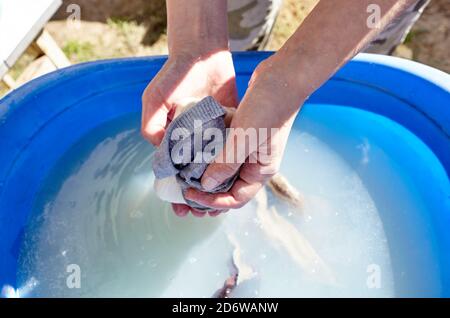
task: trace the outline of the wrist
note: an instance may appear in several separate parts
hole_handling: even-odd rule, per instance
[[[169,55],[175,56],[182,55],[205,56],[216,52],[229,50],[228,39],[227,8],[227,0],[210,0],[206,1],[202,0],[167,0],[168,18],[168,37]]]
[[[250,82],[251,89],[256,89],[261,92],[265,91],[264,95],[271,96],[275,99],[274,102],[291,112],[297,112],[311,93],[307,90],[305,85],[300,85],[298,79],[298,69],[293,71],[292,66],[280,59],[275,55],[272,56],[260,63],[256,69]]]
[[[234,70],[232,56],[231,52],[229,50],[215,51],[206,51],[193,50],[191,51],[179,51],[175,53],[168,56],[168,62],[175,64],[182,68],[187,67],[190,69],[194,67],[206,67],[205,72],[213,73],[216,71],[222,72],[226,69],[230,69],[230,64],[233,71],[232,75],[234,78]]]
[[[290,85],[292,90],[294,90],[305,100],[319,88],[321,81],[317,80],[321,73],[321,68],[320,63],[316,63],[316,57],[310,58],[307,53],[300,50],[286,50],[282,49],[272,56],[273,60],[272,61],[273,66],[279,70],[281,78]]]
[[[208,39],[200,37],[196,39],[192,39],[188,41],[179,41],[169,46],[169,58],[176,58],[196,60],[201,59],[205,59],[217,53],[224,52],[230,53],[228,43],[228,39],[224,41],[221,41],[217,39]]]

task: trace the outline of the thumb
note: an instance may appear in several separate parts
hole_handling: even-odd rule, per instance
[[[204,173],[201,180],[202,187],[207,191],[212,191],[218,186],[224,183],[229,179],[233,177],[239,170],[241,164],[231,163],[222,163],[212,162],[208,167]]]
[[[211,191],[231,178],[238,172],[241,166],[245,162],[248,155],[246,146],[240,142],[239,138],[236,133],[236,129],[231,131],[227,139],[224,147],[211,164],[207,168],[202,177],[201,182],[203,188],[207,191]]]
[[[155,146],[159,146],[165,134],[165,129],[167,122],[169,110],[165,103],[161,103],[152,99],[152,97],[143,99],[143,107],[141,123],[141,132],[143,136]]]
[[[155,118],[151,118],[148,122],[143,122],[141,128],[141,133],[145,139],[146,139],[151,142],[154,146],[159,146],[161,143],[164,137],[165,133],[165,127],[164,120],[156,121]]]

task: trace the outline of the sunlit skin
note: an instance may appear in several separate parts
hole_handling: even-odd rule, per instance
[[[169,52],[168,61],[146,89],[143,95],[142,135],[154,145],[159,145],[164,135],[165,128],[172,118],[177,101],[183,98],[213,96],[223,105],[229,107],[238,107],[230,123],[231,128],[280,128],[276,137],[258,141],[259,147],[250,151],[245,147],[231,146],[232,133],[218,158],[222,158],[242,151],[246,157],[255,158],[262,149],[269,148],[272,154],[269,161],[243,164],[214,162],[207,169],[202,178],[202,185],[206,190],[212,189],[239,171],[239,177],[228,193],[212,194],[191,189],[186,192],[186,198],[217,210],[208,214],[213,217],[230,209],[240,208],[250,201],[262,187],[278,170],[293,122],[305,100],[350,59],[359,52],[399,13],[415,2],[414,0],[354,0],[320,1],[307,18],[279,51],[261,63],[255,70],[244,98],[238,105],[234,68],[228,46],[226,0],[167,0]],[[381,9],[380,28],[370,28],[367,24],[368,15],[367,9],[370,4],[378,4]],[[200,217],[206,214],[185,205],[173,204],[176,215],[184,216],[190,212]]]

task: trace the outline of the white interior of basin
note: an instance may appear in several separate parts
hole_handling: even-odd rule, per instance
[[[428,226],[426,199],[420,193],[420,185],[401,163],[402,158],[391,149],[402,146],[402,157],[409,150],[413,155],[423,144],[402,127],[382,117],[348,108],[308,105],[302,113],[300,122],[292,132],[281,171],[304,196],[304,206],[301,211],[290,208],[267,192],[267,210],[257,212],[258,202],[254,201],[245,207],[216,218],[177,218],[170,210],[169,205],[158,200],[152,191],[153,177],[150,171],[150,147],[140,138],[139,129],[130,127],[131,119],[125,119],[100,127],[65,154],[44,183],[38,195],[21,250],[18,287],[25,285],[31,280],[37,284],[27,296],[116,296],[211,297],[231,274],[233,253],[240,252],[240,260],[249,278],[239,283],[230,296],[283,296],[287,297],[316,296],[348,296],[379,297],[404,296],[396,287],[398,281],[393,272],[391,258],[418,256],[400,271],[407,279],[407,287],[413,290],[439,291],[440,287],[432,230]],[[384,218],[393,216],[398,224],[405,224],[399,236],[407,233],[421,255],[414,256],[409,250],[402,256],[392,255],[384,226]],[[80,270],[80,288],[69,288],[68,283],[71,264]],[[290,229],[283,238],[272,233],[277,219]],[[309,260],[305,248],[312,248],[324,263]],[[428,272],[426,278],[417,277],[417,265]],[[366,185],[369,179],[372,185],[369,191]],[[259,207],[265,194],[260,194]]]

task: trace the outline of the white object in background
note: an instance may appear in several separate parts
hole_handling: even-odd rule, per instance
[[[36,37],[48,21],[62,4],[62,0],[0,0],[0,79],[12,67],[17,60]]]

